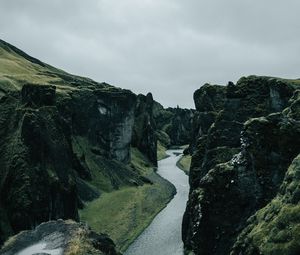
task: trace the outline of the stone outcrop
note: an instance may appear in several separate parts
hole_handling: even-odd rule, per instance
[[[140,150],[143,154],[147,156],[150,161],[157,167],[157,144],[156,129],[156,125],[153,116],[153,107],[154,101],[151,93],[149,93],[145,96],[140,94],[137,98],[137,102],[135,112],[135,121],[133,131],[132,141],[132,145]]]
[[[58,220],[56,221],[50,221],[37,226],[34,230],[28,231],[24,231],[8,240],[4,246],[0,251],[0,254],[5,255],[13,255],[31,248],[33,250],[37,249],[40,252],[37,254],[47,254],[52,251],[58,254],[58,252],[63,255],[82,255],[86,254],[95,255],[118,255],[113,241],[103,234],[98,234],[92,231],[84,223],[76,223],[73,221],[69,221]],[[33,246],[40,246],[36,247]]]
[[[13,91],[4,94],[0,101],[0,137],[2,142],[0,148],[0,162],[1,166],[0,181],[0,244],[9,236],[25,229],[30,229],[42,222],[57,218],[78,220],[78,208],[83,207],[83,201],[88,201],[98,197],[100,190],[110,190],[117,189],[123,185],[142,185],[146,180],[132,169],[126,166],[130,159],[130,148],[134,117],[136,97],[133,93],[101,84],[80,89],[73,89],[64,94],[53,85],[25,84],[20,91]],[[96,187],[89,185],[99,174],[103,174],[102,182]]]
[[[273,200],[285,193],[284,188],[286,180],[290,181],[288,168],[300,151],[300,129],[298,117],[297,82],[265,77],[250,76],[239,80],[236,85],[229,83],[227,87],[206,85],[200,88],[195,94],[195,100],[198,122],[195,131],[197,142],[192,160],[190,175],[190,194],[186,212],[183,221],[183,240],[185,244],[185,250],[187,254],[254,254],[297,254],[290,251],[286,253],[276,248],[271,248],[266,240],[270,240],[280,232],[267,232],[268,218],[273,217],[266,208],[272,207]],[[263,225],[265,237],[254,231]],[[297,239],[296,233],[289,232],[291,240]],[[264,211],[264,219],[261,215],[260,209]],[[295,248],[299,252],[300,245]],[[262,240],[258,241],[259,236]]]
[[[160,190],[166,193],[158,196],[161,200],[147,216],[152,219],[157,210],[157,206],[164,206],[173,193],[173,186],[155,174],[151,164],[156,164],[156,137],[152,109],[153,100],[151,95],[138,97],[130,91],[114,87],[106,83],[98,83],[90,79],[69,74],[46,64],[30,56],[13,46],[0,40],[0,57],[4,59],[0,74],[0,239],[0,246],[9,237],[23,230],[33,229],[42,222],[59,219],[79,221],[78,209],[84,208],[87,202],[96,199],[104,193],[112,192],[125,187],[135,187],[147,184],[152,186],[154,191]],[[133,142],[140,151],[131,148]],[[136,161],[131,160],[132,150]],[[140,231],[144,226],[136,226]]]
[[[166,147],[190,144],[192,131],[194,115],[195,111],[192,109],[182,109],[178,107],[176,108],[162,108],[164,107],[155,101],[153,108],[153,114],[156,125],[156,129],[158,140]]]

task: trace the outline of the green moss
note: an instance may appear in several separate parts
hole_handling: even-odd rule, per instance
[[[110,176],[105,173],[110,170],[109,167],[105,166],[104,161],[100,160],[97,160],[97,157],[90,150],[91,146],[86,138],[77,136],[78,137],[73,137],[73,144],[72,142],[74,152],[79,156],[84,155],[86,163],[89,168],[91,172],[92,177],[90,183],[98,189],[105,192],[109,192],[113,190],[113,186],[111,182]]]
[[[150,174],[153,170],[153,166],[152,165],[146,157],[136,148],[132,147],[131,150],[131,163],[132,165],[139,173],[140,174],[145,176]]]
[[[189,155],[184,155],[177,161],[176,165],[188,175],[190,170],[191,162],[191,158],[193,158]]]
[[[157,157],[158,161],[168,157],[168,154],[167,156],[166,151],[167,149],[159,142],[161,141],[158,141],[157,146]]]
[[[164,180],[154,173],[154,169],[144,156],[136,148],[132,148],[131,164],[139,173],[151,180],[155,184],[144,184],[143,186],[133,187],[124,186],[118,190],[104,194],[99,198],[89,203],[87,203],[84,209],[80,211],[80,217],[82,221],[86,221],[96,232],[100,232],[108,234],[115,242],[118,248],[124,251],[144,229],[148,226],[159,211],[164,208],[174,194],[174,188]]]
[[[271,255],[295,255],[299,254],[300,246],[300,205],[298,204],[299,198],[295,204],[293,196],[299,187],[300,155],[293,162],[288,171],[281,187],[281,192],[265,207],[260,210],[249,220],[249,224],[240,235],[234,247],[235,253],[232,254],[239,254],[238,252],[242,250],[247,254],[252,254],[251,251],[254,250],[261,252],[258,254]]]
[[[90,79],[74,75],[69,74],[59,69],[55,68],[29,56],[25,53],[11,45],[0,42],[0,90],[9,91],[20,90],[24,84],[28,83],[35,84],[44,84],[48,85],[55,84],[58,93],[66,93],[69,91],[76,90],[79,86],[83,85],[85,88],[90,86],[94,89],[96,84],[98,88],[111,88],[110,85],[102,83],[100,84]]]
[[[171,142],[171,140],[168,134],[161,130],[157,130],[159,131],[156,131],[156,134],[158,142],[160,142],[160,143],[163,147],[168,148],[170,146]]]

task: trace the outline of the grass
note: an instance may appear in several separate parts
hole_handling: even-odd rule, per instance
[[[167,149],[158,141],[157,146],[157,159],[158,161],[168,157],[167,153],[166,152]]]
[[[98,190],[106,192],[109,192],[113,190],[113,188],[111,184],[110,177],[104,172],[108,171],[105,166],[101,165],[97,160],[93,154],[90,149],[91,146],[88,141],[85,137],[75,136],[77,137],[73,137],[72,145],[73,145],[74,152],[78,154],[79,155],[85,155],[85,158],[87,165],[91,171],[92,179],[89,183],[98,189]]]
[[[191,158],[193,158],[189,155],[184,155],[177,161],[176,165],[188,175],[189,175],[190,168],[191,162]]]
[[[54,84],[57,88],[57,93],[65,94],[71,91],[79,89],[76,87],[79,83],[85,87],[89,85],[93,85],[98,84],[91,79],[69,74],[60,69],[56,68],[44,63],[40,62],[33,61],[28,58],[24,57],[24,53],[16,52],[11,46],[3,45],[0,41],[0,90],[7,91],[11,91],[20,90],[25,83],[39,84],[52,85]],[[111,86],[106,86],[108,90]]]
[[[154,168],[136,148],[132,148],[132,157],[131,164],[139,173],[148,178],[154,183],[152,184],[146,184],[137,187],[129,186],[124,186],[115,191],[104,193],[97,199],[91,202],[87,203],[84,209],[80,211],[80,219],[88,223],[94,231],[108,234],[115,242],[119,250],[125,251],[128,247],[151,222],[156,215],[165,207],[172,197],[174,193],[173,187],[154,172]]]
[[[155,216],[166,204],[165,198],[159,194],[162,189],[160,188],[158,184],[151,185],[147,184],[139,187],[127,187],[110,193],[106,193],[99,198],[89,203],[80,213],[81,220],[89,223],[94,231],[108,234],[115,242],[120,250],[124,251],[129,245],[150,223]]]
[[[99,251],[95,250],[91,242],[87,237],[87,231],[84,229],[79,229],[75,232],[77,233],[72,233],[72,238],[68,244],[66,251],[63,253],[66,255],[86,255],[84,254],[94,255],[99,254]]]
[[[299,196],[300,184],[299,186],[300,155],[298,155],[289,168],[286,174],[285,179],[280,188],[280,193],[265,207],[257,211],[254,217],[249,221],[249,225],[244,229],[237,240],[236,246],[244,248],[246,246],[249,251],[252,247],[256,247],[260,252],[260,254],[269,255],[275,255],[279,254],[286,255],[298,255],[300,248],[300,211]]]

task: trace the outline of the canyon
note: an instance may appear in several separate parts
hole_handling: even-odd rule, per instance
[[[1,255],[20,254],[28,249],[44,248],[60,254],[119,254],[127,249],[160,214],[177,193],[174,185],[159,175],[157,169],[168,156],[167,149],[184,148],[184,155],[176,164],[188,174],[189,186],[188,200],[182,220],[177,220],[178,227],[182,226],[183,252],[188,255],[258,255],[297,255],[300,251],[299,233],[300,215],[299,203],[300,101],[300,80],[258,76],[241,77],[236,84],[229,82],[226,86],[206,84],[200,87],[194,94],[195,109],[165,108],[155,100],[150,92],[146,95],[137,95],[128,90],[67,73],[30,56],[8,43],[0,40],[0,234]],[[161,250],[161,255],[170,254]]]

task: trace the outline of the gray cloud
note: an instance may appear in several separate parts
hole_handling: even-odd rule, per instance
[[[76,74],[90,77],[98,81],[105,81],[117,86],[130,89],[137,93],[153,92],[155,99],[167,106],[193,107],[192,95],[194,91],[206,82],[225,84],[229,80],[235,81],[242,76],[252,74],[299,78],[300,54],[300,25],[298,12],[300,8],[300,2],[296,0],[277,1],[271,0],[260,1],[256,0],[186,0],[90,0],[86,1],[74,0],[54,0],[50,1],[32,0],[0,0],[0,26],[1,38],[15,45],[30,54],[48,63]]]

